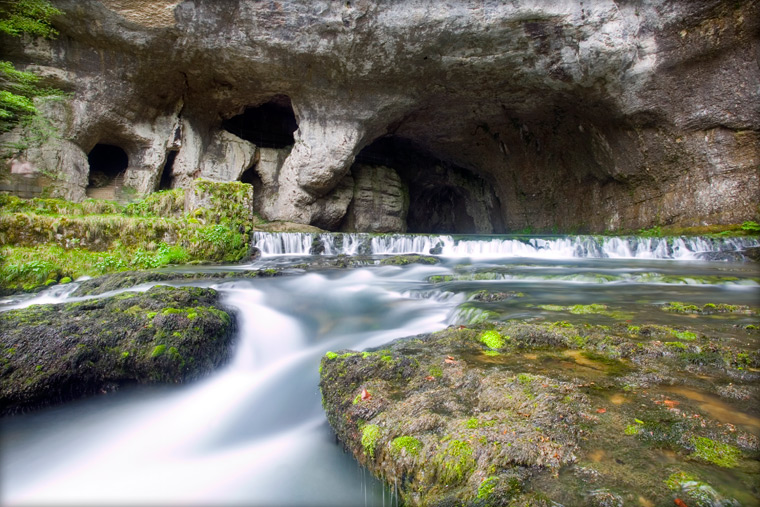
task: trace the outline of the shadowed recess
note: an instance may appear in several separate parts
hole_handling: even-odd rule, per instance
[[[295,144],[293,134],[298,127],[289,97],[281,95],[275,97],[268,102],[255,107],[246,107],[243,113],[226,120],[222,124],[222,128],[231,133],[260,147],[280,149]]]

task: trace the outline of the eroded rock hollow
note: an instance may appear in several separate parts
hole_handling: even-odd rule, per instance
[[[54,41],[1,41],[10,60],[42,74],[48,83],[71,92],[70,100],[50,106],[48,113],[63,130],[63,140],[16,154],[7,166],[13,171],[58,172],[57,192],[72,199],[84,199],[94,170],[88,158],[98,146],[116,146],[126,154],[127,166],[112,179],[140,194],[188,184],[195,177],[252,182],[258,211],[267,219],[292,221],[334,230],[489,233],[525,230],[594,232],[675,224],[684,226],[741,222],[758,217],[760,134],[759,3],[754,0],[731,2],[713,0],[561,1],[528,0],[440,2],[433,0],[372,1],[134,0],[55,0],[64,14],[53,21],[61,35]]]

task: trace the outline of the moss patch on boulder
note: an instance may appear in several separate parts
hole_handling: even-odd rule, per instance
[[[509,321],[452,327],[442,331],[398,340],[379,350],[330,352],[322,359],[320,388],[328,420],[345,447],[372,473],[397,487],[404,505],[589,505],[636,504],[640,500],[672,503],[678,492],[663,481],[677,468],[696,476],[707,485],[712,473],[734,473],[736,484],[745,484],[745,490],[725,490],[725,484],[710,485],[722,499],[757,500],[748,487],[760,477],[755,463],[760,454],[760,440],[751,430],[760,420],[746,415],[747,427],[727,424],[701,402],[706,398],[740,394],[749,406],[758,403],[757,375],[746,371],[760,366],[757,352],[738,349],[734,342],[681,328],[694,337],[676,348],[663,341],[675,330],[658,325],[582,325]],[[668,460],[657,458],[668,452]]]
[[[235,327],[234,315],[220,304],[218,293],[210,288],[156,286],[144,293],[123,293],[113,297],[56,305],[39,305],[0,313],[0,413],[6,414],[114,389],[127,383],[181,383],[206,375],[229,358]]]

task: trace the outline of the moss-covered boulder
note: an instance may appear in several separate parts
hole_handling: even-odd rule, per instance
[[[0,413],[5,414],[114,389],[123,384],[160,382],[179,383],[203,376],[225,362],[229,358],[235,326],[234,315],[220,304],[218,293],[210,288],[156,286],[143,293],[126,292],[113,297],[56,305],[39,305],[0,313]]]
[[[759,479],[760,441],[754,432],[760,419],[750,414],[737,414],[733,424],[724,419],[728,407],[751,407],[759,400],[758,378],[759,355],[738,348],[732,340],[654,325],[576,326],[566,322],[548,323],[508,322],[461,326],[394,342],[381,350],[327,352],[321,363],[321,391],[328,420],[342,442],[362,465],[397,489],[405,505],[651,505],[672,504],[676,498],[693,501],[689,491],[664,480],[675,473],[697,478],[728,506],[737,498],[742,504],[759,500],[750,487]],[[677,331],[691,340],[678,347],[664,340]],[[721,400],[705,408],[704,399]],[[718,476],[723,483],[709,484]]]

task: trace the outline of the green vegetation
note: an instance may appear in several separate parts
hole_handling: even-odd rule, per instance
[[[60,90],[39,86],[40,78],[36,74],[17,70],[12,63],[0,60],[0,133],[8,131],[18,125],[25,126],[28,136],[22,144],[12,147],[24,150],[30,141],[41,143],[56,133],[50,122],[42,117],[34,100],[49,99],[60,99],[64,94]],[[16,37],[26,34],[38,37],[55,38],[59,33],[51,26],[51,18],[63,13],[54,7],[46,0],[15,0],[4,3],[0,9],[0,32]]]
[[[491,349],[499,349],[504,347],[505,343],[505,339],[509,339],[509,337],[503,337],[498,331],[494,330],[488,330],[481,333],[478,339],[481,342]]]
[[[721,467],[730,468],[737,466],[741,453],[738,448],[731,445],[718,442],[706,437],[693,437],[690,443],[695,447],[694,456],[701,459]]]
[[[741,224],[741,230],[753,234],[760,234],[760,226],[757,222],[751,221],[746,221]]]
[[[740,224],[721,224],[701,226],[682,227],[670,225],[655,226],[647,229],[615,231],[614,235],[633,235],[645,237],[702,236],[738,236],[755,235],[760,234],[760,225],[753,221],[746,221]]]
[[[463,480],[475,466],[475,461],[473,457],[473,448],[468,442],[461,440],[450,440],[444,444],[444,449],[435,456],[435,462],[438,467],[441,480],[444,484],[448,484],[457,483]]]
[[[721,304],[708,303],[700,307],[698,305],[681,302],[667,302],[661,309],[668,312],[682,314],[702,314],[725,313],[752,313],[749,307],[740,305],[732,305],[720,303]]]
[[[477,499],[483,501],[487,500],[492,494],[498,480],[498,478],[494,476],[491,476],[483,480],[478,488]]]
[[[251,226],[246,220],[251,187],[242,183],[214,183],[196,179],[192,192],[202,187],[210,197],[210,208],[201,207],[188,214],[184,214],[185,190],[177,189],[153,194],[142,200],[126,205],[113,202],[88,200],[82,203],[74,203],[56,199],[20,199],[14,196],[0,195],[0,244],[0,288],[6,291],[31,290],[47,283],[135,269],[152,269],[174,264],[210,262],[236,262],[248,254]]]
[[[374,455],[377,443],[381,435],[381,430],[377,425],[369,424],[362,427],[362,434],[361,443],[364,449],[366,455],[370,457],[370,459],[374,459]]]
[[[630,315],[620,311],[610,310],[607,305],[592,303],[593,304],[583,305],[579,304],[570,306],[550,305],[539,305],[538,308],[548,311],[556,312],[565,311],[575,315],[590,315],[594,314],[603,315],[616,319],[630,318]]]
[[[151,353],[151,357],[154,358],[161,356],[165,351],[166,347],[166,345],[162,344],[160,345],[155,346]]]
[[[418,456],[422,444],[419,440],[411,436],[401,436],[394,439],[391,443],[391,450],[394,455],[401,455],[405,454],[409,456]]]

